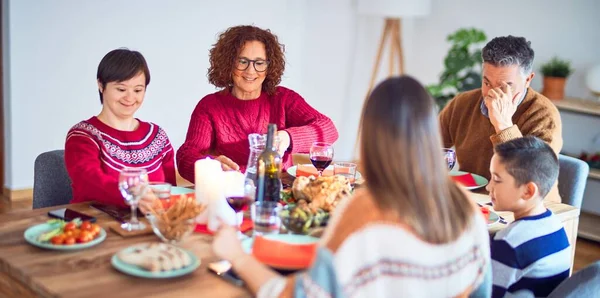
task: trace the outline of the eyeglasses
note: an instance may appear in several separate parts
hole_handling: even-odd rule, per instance
[[[252,63],[256,72],[262,72],[266,71],[269,63],[269,61],[260,59],[261,60],[252,60],[244,58],[239,58],[237,61],[236,65],[236,69],[240,70],[241,71],[245,71],[250,65],[250,63]]]

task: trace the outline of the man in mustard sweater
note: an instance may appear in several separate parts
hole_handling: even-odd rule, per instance
[[[563,146],[561,118],[557,109],[551,101],[529,87],[535,75],[532,69],[534,54],[529,41],[522,37],[507,36],[493,38],[482,50],[483,66],[482,88],[458,94],[440,113],[441,132],[444,146],[448,148],[455,146],[460,170],[480,175],[490,179],[489,166],[495,145],[524,136],[536,136],[550,145],[557,155]],[[561,202],[556,183],[546,197],[546,201]]]

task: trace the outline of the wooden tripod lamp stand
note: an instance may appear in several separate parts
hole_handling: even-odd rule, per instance
[[[388,39],[390,40],[389,45],[389,70],[388,77],[404,74],[404,59],[401,32],[401,18],[420,16],[424,16],[429,14],[431,6],[430,0],[358,0],[358,15],[376,16],[385,18],[385,23],[375,61],[373,68],[367,95],[368,96],[373,88],[378,75],[383,53]]]

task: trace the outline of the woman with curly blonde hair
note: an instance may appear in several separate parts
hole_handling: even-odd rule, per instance
[[[253,26],[235,26],[220,34],[217,42],[210,51],[210,67],[208,71],[209,82],[222,90],[204,97],[197,105],[192,114],[185,142],[179,149],[176,156],[179,172],[185,178],[193,182],[194,176],[194,161],[209,156],[220,161],[224,170],[245,170],[249,154],[248,135],[252,133],[266,134],[268,122],[277,124],[280,143],[278,149],[283,158],[284,169],[292,164],[291,153],[308,153],[311,144],[316,141],[334,143],[338,137],[338,133],[331,119],[312,108],[298,93],[279,85],[285,68],[284,47],[270,31]]]

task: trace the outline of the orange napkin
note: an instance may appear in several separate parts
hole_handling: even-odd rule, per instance
[[[454,181],[459,183],[463,185],[464,186],[469,187],[478,186],[478,185],[473,177],[470,173],[464,173],[466,174],[451,176],[451,177]]]
[[[490,212],[486,207],[482,206],[480,206],[480,210],[485,220],[488,221]]]
[[[309,267],[316,255],[317,243],[305,244],[291,244],[275,240],[268,239],[261,236],[255,236],[252,253],[255,258],[264,264],[280,269],[304,269]]]
[[[248,231],[252,229],[253,228],[253,224],[252,220],[248,218],[245,218],[240,226],[240,231],[243,233]],[[209,230],[208,229],[206,224],[197,224],[194,231],[195,233],[199,233],[213,235],[214,233]]]
[[[307,177],[312,175],[313,176],[318,177],[318,172],[316,168],[312,165],[306,164],[300,164],[297,166],[296,173],[296,177],[306,176]],[[333,174],[333,168],[328,168],[323,171],[322,176],[332,176]]]

